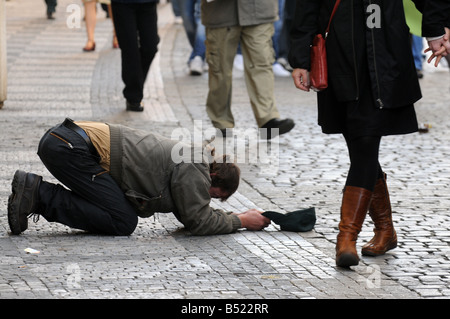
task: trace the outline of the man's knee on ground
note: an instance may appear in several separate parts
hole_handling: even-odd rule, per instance
[[[138,217],[139,216],[135,215],[131,217],[130,216],[125,220],[123,220],[117,223],[116,230],[116,236],[128,236],[132,234],[135,230],[137,226],[138,222]]]

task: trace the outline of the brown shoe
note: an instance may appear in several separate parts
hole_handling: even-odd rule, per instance
[[[90,52],[95,51],[95,49],[96,45],[94,41],[87,40],[89,41],[87,43],[84,48],[83,46],[83,51],[86,52]]]
[[[15,173],[12,183],[12,193],[9,197],[8,202],[8,221],[12,234],[17,235],[26,230],[28,226],[28,216],[36,212],[38,203],[40,182],[42,181],[42,177],[31,173],[28,173],[18,170]]]
[[[344,190],[341,209],[341,220],[339,224],[339,233],[337,237],[336,252],[336,265],[340,267],[347,267],[357,265],[359,262],[359,258],[356,249],[356,241],[367,213],[370,202],[372,196],[372,192],[363,188],[351,186],[346,186]]]
[[[397,247],[397,237],[392,220],[392,212],[389,195],[386,182],[386,176],[377,180],[372,197],[371,203],[369,207],[369,214],[374,223],[375,227],[374,229],[375,235],[367,244],[363,246],[361,251],[363,255],[370,256],[377,256],[385,254],[387,251]]]

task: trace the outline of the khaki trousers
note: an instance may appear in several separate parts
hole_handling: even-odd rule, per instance
[[[208,115],[216,129],[234,128],[234,118],[231,111],[232,89],[232,77],[233,63],[237,50],[238,45],[240,42],[244,63],[245,82],[251,106],[259,128],[273,118],[279,118],[279,113],[275,105],[274,94],[274,77],[272,67],[274,60],[274,52],[272,42],[272,37],[274,30],[273,22],[259,25],[242,27],[240,26],[220,28],[206,28],[206,55],[209,66],[209,89],[206,106]]]

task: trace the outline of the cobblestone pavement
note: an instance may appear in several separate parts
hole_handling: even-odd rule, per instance
[[[424,97],[417,105],[418,121],[433,124],[429,133],[389,137],[382,139],[380,159],[388,174],[399,247],[383,256],[375,258],[362,257],[360,265],[349,270],[335,268],[334,256],[341,192],[348,167],[346,148],[341,137],[323,135],[316,123],[316,102],[314,93],[303,93],[295,89],[290,78],[276,78],[276,99],[281,113],[294,119],[297,125],[289,135],[279,137],[279,163],[247,162],[242,167],[242,183],[237,194],[227,202],[213,205],[238,211],[256,207],[284,212],[299,208],[316,207],[317,219],[315,230],[303,233],[283,232],[275,224],[260,232],[241,231],[228,235],[199,237],[189,236],[171,214],[160,214],[155,218],[141,219],[135,233],[128,237],[96,236],[41,220],[19,236],[10,235],[7,220],[7,200],[14,171],[20,169],[41,174],[48,180],[53,180],[35,153],[39,139],[47,129],[66,118],[106,121],[156,131],[168,137],[182,127],[193,133],[212,127],[205,112],[208,75],[193,77],[188,74],[186,62],[190,49],[182,26],[175,24],[169,4],[159,5],[160,50],[154,62],[146,84],[145,111],[141,114],[125,113],[120,74],[120,51],[112,49],[112,24],[100,10],[96,33],[97,51],[89,53],[81,52],[86,38],[83,22],[80,28],[69,29],[65,20],[73,18],[73,11],[65,12],[72,0],[59,0],[55,21],[46,20],[43,1],[25,0],[7,1],[8,99],[0,113],[1,140],[0,159],[0,298],[116,298],[219,299],[378,298],[450,298],[450,194],[450,149],[449,72],[426,73],[421,81]],[[234,71],[233,107],[237,133],[256,126],[248,100],[242,73]],[[358,248],[371,237],[373,226],[367,219],[358,241]],[[26,253],[25,248],[33,248],[40,253]]]

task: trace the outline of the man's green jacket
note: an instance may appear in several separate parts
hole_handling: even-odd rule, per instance
[[[201,156],[202,150],[161,136],[160,135],[109,123],[111,138],[110,173],[135,208],[137,213],[141,217],[148,217],[157,212],[165,213],[172,212],[183,225],[194,235],[224,234],[233,232],[242,226],[238,216],[210,207],[211,198],[209,192],[211,185],[209,165]]]

